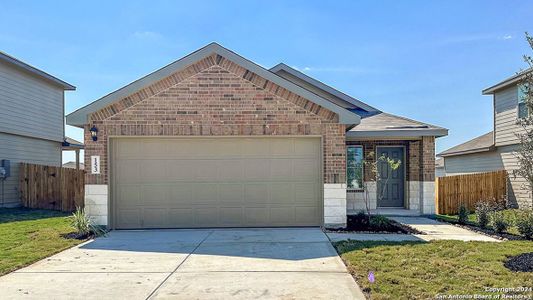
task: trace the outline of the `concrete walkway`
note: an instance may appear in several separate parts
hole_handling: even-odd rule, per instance
[[[392,242],[413,241],[451,240],[470,241],[501,242],[500,240],[478,233],[450,224],[423,217],[388,217],[388,218],[424,233],[425,234],[380,234],[346,233],[335,232],[327,234],[332,242],[336,242],[346,240],[369,241],[388,241]]]
[[[109,235],[67,250],[0,278],[0,299],[9,299],[169,299],[365,299],[362,293],[324,233],[319,228],[309,229],[176,230],[113,231]]]

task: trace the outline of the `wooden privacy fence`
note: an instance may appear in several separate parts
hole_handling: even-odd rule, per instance
[[[23,207],[58,210],[68,212],[74,211],[77,206],[83,207],[84,201],[84,185],[85,187],[84,171],[75,169],[24,163],[20,163],[20,174],[19,187],[21,200]]]
[[[436,180],[436,208],[438,214],[457,214],[462,203],[470,211],[475,210],[476,203],[480,201],[501,202],[505,199],[507,191],[507,173],[504,169],[500,171],[474,174],[439,177]]]

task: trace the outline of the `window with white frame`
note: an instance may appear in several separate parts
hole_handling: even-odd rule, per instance
[[[527,87],[524,85],[519,85],[518,88],[518,118],[526,118],[528,115],[528,109],[526,103],[525,99],[526,101]]]
[[[346,168],[347,176],[347,188],[350,190],[363,190],[363,146],[358,146],[348,145],[347,148],[347,155],[346,160],[347,164]]]

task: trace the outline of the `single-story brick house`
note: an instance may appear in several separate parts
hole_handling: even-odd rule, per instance
[[[139,228],[242,227],[285,226],[346,226],[347,215],[363,208],[362,192],[363,182],[367,182],[372,208],[394,207],[426,214],[434,214],[435,138],[446,135],[447,129],[385,113],[282,64],[268,70],[217,44],[212,43],[68,115],[67,124],[85,129],[86,209],[96,222],[114,229]],[[362,166],[362,158],[371,152],[402,159],[402,166],[392,173],[383,190],[384,197],[378,202],[377,184],[371,173]],[[391,171],[386,168],[381,171],[385,179]]]

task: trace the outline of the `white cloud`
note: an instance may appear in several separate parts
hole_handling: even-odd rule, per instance
[[[511,35],[505,35],[501,38],[504,40],[508,40],[513,38],[513,36]]]
[[[161,34],[153,31],[137,31],[133,33],[133,37],[144,40],[149,39],[153,40],[154,39],[159,39],[163,37]]]

